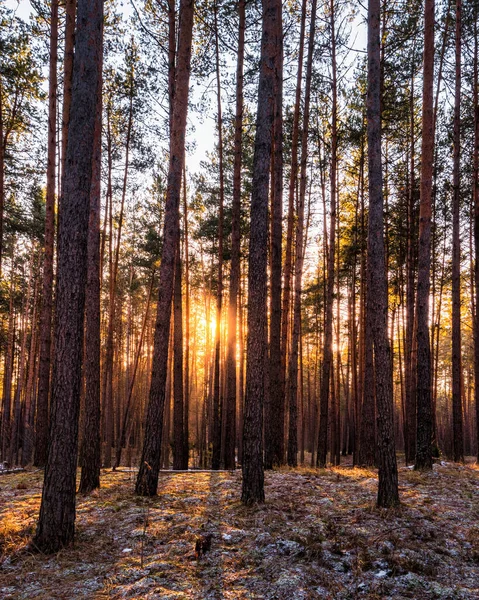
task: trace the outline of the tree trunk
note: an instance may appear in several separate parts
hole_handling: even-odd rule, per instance
[[[382,187],[381,144],[380,70],[380,0],[369,0],[368,7],[368,75],[367,108],[369,190],[368,266],[368,284],[366,311],[370,320],[374,347],[375,385],[376,394],[379,480],[377,503],[380,508],[399,504],[397,467],[395,449],[393,421],[392,368],[387,323],[388,295],[385,258],[383,202]]]
[[[100,395],[101,375],[100,370],[101,350],[100,327],[100,221],[101,199],[101,139],[102,117],[102,64],[100,64],[98,75],[95,131],[93,156],[88,239],[88,264],[85,309],[85,338],[84,347],[85,365],[84,369],[85,385],[85,413],[82,443],[82,466],[79,493],[89,493],[100,486],[101,449],[100,428]]]
[[[224,213],[224,182],[222,117],[221,84],[219,57],[219,38],[217,12],[218,10],[217,1],[215,0],[214,7],[215,39],[216,76],[217,90],[217,116],[218,138],[219,188],[218,235],[218,269],[216,315],[215,326],[214,384],[213,407],[213,426],[212,469],[219,470],[221,461],[221,446],[222,402],[220,369],[221,365],[221,322],[223,295],[223,245]]]
[[[174,299],[173,336],[174,340],[173,344],[174,360],[173,367],[174,371],[173,378],[173,383],[174,387],[173,392],[174,399],[173,414],[173,469],[178,470],[185,469],[184,452],[184,403],[183,370],[183,322],[182,299],[182,269],[180,243],[180,239],[178,236],[177,253],[175,264]]]
[[[295,271],[293,317],[293,326],[289,367],[288,403],[289,407],[289,430],[287,456],[288,465],[297,467],[298,438],[297,407],[298,377],[298,358],[299,340],[301,333],[301,296],[304,255],[304,208],[306,195],[308,142],[311,87],[312,67],[314,47],[316,13],[317,1],[313,0],[311,10],[306,71],[305,92],[303,114],[303,124],[301,140],[300,187],[299,195],[295,239]]]
[[[327,280],[325,304],[325,325],[323,359],[320,392],[320,416],[317,459],[317,466],[322,468],[326,466],[328,443],[328,415],[331,372],[333,364],[333,352],[332,348],[333,336],[333,306],[335,261],[336,221],[336,179],[337,157],[337,102],[336,69],[335,37],[334,26],[334,0],[331,0],[332,50],[332,68],[333,74],[332,91],[333,95],[332,116],[331,151],[330,198],[330,223],[327,271]]]
[[[242,502],[247,505],[264,500],[263,435],[263,416],[265,385],[264,368],[267,342],[266,337],[268,214],[268,193],[270,174],[275,97],[275,76],[278,53],[277,24],[281,9],[281,3],[277,0],[263,0],[262,36],[255,143],[253,166],[250,223],[249,269],[248,278],[248,324],[246,382],[246,393],[244,409],[242,480]]]
[[[464,462],[463,422],[461,388],[461,334],[460,259],[460,192],[460,133],[461,129],[460,118],[461,101],[460,97],[461,91],[461,34],[462,0],[456,0],[455,56],[455,91],[453,143],[453,197],[452,216],[453,224],[452,273],[452,395],[453,417],[453,457],[456,462]]]
[[[87,244],[95,127],[97,115],[98,74],[101,67],[102,43],[103,3],[99,0],[79,0],[71,112],[65,169],[61,219],[59,228],[56,312],[50,440],[38,526],[32,547],[44,552],[55,552],[72,541],[74,536],[78,425],[81,382],[84,313],[87,266]]]
[[[474,129],[473,166],[473,193],[474,215],[474,270],[475,292],[475,311],[473,323],[474,327],[474,374],[475,384],[474,388],[476,417],[476,443],[477,461],[479,464],[479,320],[477,312],[479,308],[479,95],[478,91],[479,79],[478,73],[479,51],[478,35],[477,28],[478,8],[475,4],[474,17],[474,72],[473,91]]]
[[[76,24],[75,21],[77,0],[66,0],[65,5],[65,25],[63,86],[62,126],[62,131],[61,142],[62,146],[61,150],[61,175],[60,180],[62,183],[65,170],[69,123],[70,119],[70,110],[72,98],[72,83],[75,31]],[[63,189],[63,182],[61,185]]]
[[[271,192],[271,280],[270,284],[271,290],[269,352],[269,396],[266,408],[267,419],[265,425],[265,468],[270,469],[283,463],[284,445],[284,394],[281,382],[281,367],[282,363],[281,348],[281,302],[282,238],[283,171],[283,38],[282,9],[277,16],[277,52],[275,76],[275,109],[273,127],[273,146]]]
[[[189,423],[190,401],[190,350],[189,346],[190,342],[190,300],[189,296],[190,292],[189,281],[189,248],[188,225],[187,189],[186,184],[186,170],[184,167],[183,172],[183,208],[184,230],[184,250],[185,272],[185,344],[184,367],[184,433],[183,437],[184,443],[184,448],[183,452],[185,468],[188,469],[189,463]]]
[[[5,177],[5,154],[4,131],[4,122],[3,99],[3,90],[2,79],[0,75],[0,276],[2,275],[3,243],[4,217],[5,191],[4,187]]]
[[[433,427],[432,418],[431,369],[429,325],[429,307],[431,251],[432,188],[434,149],[434,122],[433,99],[434,65],[434,0],[425,0],[425,16],[423,92],[423,121],[420,204],[417,297],[417,330],[416,334],[417,354],[417,376],[416,380],[417,396],[417,431],[415,468],[421,470],[432,470],[432,439]]]
[[[49,74],[49,99],[47,161],[47,182],[45,214],[45,235],[43,269],[42,304],[40,319],[40,356],[37,401],[35,448],[34,461],[34,466],[44,466],[47,458],[48,434],[48,421],[50,382],[52,323],[53,297],[53,268],[54,246],[55,212],[56,153],[57,79],[58,29],[58,0],[53,0],[51,6]]]
[[[231,261],[229,295],[226,367],[227,374],[226,385],[225,452],[225,469],[235,469],[236,424],[237,387],[236,383],[237,371],[237,363],[236,359],[238,308],[240,277],[240,246],[241,186],[243,111],[243,77],[244,55],[245,25],[245,0],[239,0],[238,8],[239,16],[239,32],[236,77],[236,101],[234,153],[233,194],[232,217],[231,250]]]
[[[404,359],[405,369],[405,454],[406,464],[410,464],[414,461],[416,452],[416,378],[413,346],[418,343],[414,338],[415,308],[415,242],[416,238],[414,193],[415,189],[415,150],[414,127],[414,67],[411,77],[410,112],[410,173],[408,181],[409,188],[407,218],[407,253],[406,276],[406,321],[405,354]]]
[[[286,244],[285,253],[282,316],[281,332],[282,342],[281,354],[282,358],[281,384],[283,399],[286,395],[286,378],[288,346],[290,323],[291,284],[293,249],[294,221],[294,203],[298,174],[298,150],[301,103],[301,94],[305,30],[306,24],[307,0],[302,1],[301,17],[297,75],[291,149],[291,166],[288,193],[288,210]],[[282,420],[282,424],[278,422],[278,430],[277,435],[281,436],[282,455],[280,461],[284,463],[284,435],[285,407],[282,412],[277,418]]]
[[[170,157],[163,237],[162,257],[159,274],[159,293],[155,329],[152,371],[144,443],[136,485],[136,493],[142,495],[156,495],[161,457],[161,444],[163,429],[163,416],[165,401],[172,298],[173,292],[175,257],[179,232],[179,209],[182,172],[184,163],[186,119],[187,115],[193,20],[193,0],[181,0],[180,9],[180,26],[174,102],[171,132]]]

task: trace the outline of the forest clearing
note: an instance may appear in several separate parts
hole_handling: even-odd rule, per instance
[[[471,463],[461,466],[441,461],[426,477],[407,467],[399,467],[400,508],[384,510],[375,508],[376,472],[347,466],[320,470],[309,468],[268,472],[265,483],[267,502],[249,509],[239,502],[240,472],[161,473],[157,498],[143,498],[133,495],[135,471],[102,471],[102,486],[90,495],[77,497],[77,534],[75,544],[53,556],[45,556],[28,550],[39,507],[42,475],[39,471],[7,475],[0,477],[0,597],[5,600],[45,600],[82,599],[243,600],[386,599],[471,599],[479,598],[479,469]],[[211,535],[211,547],[196,554],[196,541]]]

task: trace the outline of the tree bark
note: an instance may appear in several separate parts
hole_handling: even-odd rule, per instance
[[[163,416],[165,401],[172,298],[173,292],[175,257],[179,232],[179,209],[182,172],[184,163],[186,120],[187,114],[193,23],[193,0],[182,0],[180,6],[180,25],[173,114],[171,132],[170,157],[163,237],[162,258],[159,273],[159,293],[155,329],[152,372],[146,421],[145,436],[136,487],[136,494],[151,496],[156,495],[161,458],[161,444],[163,429]]]
[[[415,221],[415,147],[414,124],[414,66],[411,78],[410,109],[410,166],[408,183],[407,236],[406,292],[406,327],[404,363],[405,367],[405,453],[406,465],[414,462],[416,451],[416,409],[417,405],[416,390],[416,366],[414,359],[417,355],[412,348],[417,344],[417,336],[414,340],[415,306],[415,236],[416,232]]]
[[[102,65],[101,63],[98,74],[97,91],[96,118],[95,126],[91,189],[88,240],[88,257],[87,280],[85,307],[85,338],[84,347],[85,365],[84,369],[85,385],[85,412],[82,442],[82,466],[79,493],[89,493],[100,486],[101,449],[100,428],[100,406],[101,376],[100,370],[101,350],[100,328],[101,330],[100,309],[100,221],[101,199],[101,140],[102,118]]]
[[[277,20],[281,6],[278,0],[263,0],[262,35],[259,82],[251,200],[248,287],[248,321],[246,384],[246,392],[244,408],[242,479],[242,502],[247,505],[264,500],[263,435],[263,417],[265,386],[265,376],[264,369],[267,343],[266,336],[268,213],[268,194],[270,173],[275,96],[275,78],[277,55]]]
[[[328,443],[328,419],[331,372],[333,363],[333,351],[332,347],[333,337],[333,306],[335,261],[336,223],[336,171],[337,161],[336,157],[337,149],[337,114],[335,48],[335,37],[333,25],[332,34],[333,63],[332,67],[333,73],[332,91],[333,95],[332,118],[330,195],[330,224],[327,269],[327,279],[325,305],[325,327],[322,372],[320,390],[320,417],[318,441],[317,466],[322,468],[326,466]],[[334,25],[334,1],[331,0],[331,24]]]
[[[476,417],[476,435],[477,461],[479,464],[479,320],[477,312],[479,307],[479,94],[478,90],[479,80],[479,49],[477,25],[478,13],[478,8],[475,4],[474,17],[474,65],[473,94],[474,126],[473,169],[473,195],[474,217],[474,271],[475,293],[475,311],[473,323],[474,329],[474,374],[475,384],[474,388]]]
[[[416,403],[417,407],[415,468],[421,470],[432,470],[432,437],[433,429],[432,416],[430,339],[429,330],[429,313],[431,246],[432,196],[432,183],[434,152],[434,121],[433,98],[434,68],[434,0],[425,0],[425,23],[423,69],[423,128],[421,152],[422,156],[421,167],[418,264],[417,305],[417,327],[416,336],[417,352]]]
[[[455,53],[455,91],[453,143],[453,197],[452,216],[453,224],[452,273],[452,395],[453,417],[453,457],[455,462],[464,462],[463,422],[461,388],[461,323],[460,254],[461,250],[460,235],[460,139],[461,125],[460,121],[461,99],[461,60],[462,0],[456,0]]]
[[[184,452],[184,398],[183,365],[183,321],[182,298],[182,268],[180,244],[180,239],[178,236],[177,253],[175,264],[174,298],[173,309],[174,314],[173,319],[174,356],[173,393],[173,469],[178,470],[185,469]]]
[[[184,434],[183,438],[184,442],[184,448],[183,452],[185,468],[188,469],[189,463],[189,424],[190,402],[190,350],[189,346],[190,342],[190,300],[189,296],[190,292],[189,279],[189,248],[188,225],[187,190],[186,177],[186,170],[184,167],[183,172],[183,208],[184,230],[184,252],[185,274],[185,343],[184,366]]]
[[[63,86],[62,126],[61,153],[61,174],[60,181],[63,189],[63,179],[65,168],[69,124],[70,118],[70,110],[72,99],[72,81],[74,52],[75,34],[75,26],[76,8],[77,0],[66,0],[65,5],[65,30],[64,53]]]
[[[241,181],[242,150],[243,110],[243,81],[245,29],[245,0],[239,0],[238,6],[239,20],[239,32],[236,75],[236,103],[234,149],[232,221],[231,246],[231,260],[229,293],[226,368],[226,397],[225,442],[225,469],[235,469],[236,423],[237,385],[236,386],[237,370],[236,354],[239,291],[240,281],[240,253]]]
[[[377,413],[377,423],[379,479],[377,503],[379,507],[389,507],[399,504],[398,481],[393,422],[392,365],[391,361],[387,322],[388,296],[385,257],[381,154],[380,57],[380,0],[369,0],[368,7],[368,78],[367,101],[368,162],[369,180],[369,217],[368,240],[368,284],[366,310],[370,318],[374,350],[375,382]]]
[[[214,381],[213,412],[212,469],[219,470],[221,462],[222,399],[221,388],[221,323],[223,296],[223,257],[224,203],[224,176],[223,153],[223,134],[220,69],[219,56],[218,10],[217,1],[215,0],[214,7],[215,41],[216,77],[217,89],[217,116],[218,138],[219,194],[218,229],[218,268],[215,331]]]
[[[55,552],[72,541],[74,536],[76,471],[77,462],[78,422],[80,400],[85,293],[87,270],[87,244],[95,127],[97,112],[97,85],[102,53],[103,3],[99,0],[79,0],[73,76],[72,101],[65,169],[62,208],[58,241],[58,261],[54,360],[53,369],[50,441],[38,525],[32,546],[43,552]]]
[[[42,295],[42,305],[40,317],[40,355],[37,400],[35,447],[34,459],[34,466],[44,466],[47,459],[48,435],[48,420],[50,385],[52,323],[53,299],[53,268],[55,217],[56,150],[57,82],[58,38],[58,0],[53,0],[51,6],[50,32],[49,99],[47,158],[47,182],[45,214],[45,232]]]
[[[297,418],[298,410],[297,403],[298,381],[298,358],[299,340],[301,333],[301,296],[304,255],[304,209],[306,193],[309,121],[311,89],[312,66],[314,50],[315,26],[317,1],[313,0],[311,10],[306,71],[305,92],[303,114],[303,122],[301,142],[300,182],[295,239],[295,275],[294,290],[293,323],[289,369],[288,403],[289,407],[289,430],[287,456],[288,465],[297,467],[298,437],[298,427]]]
[[[300,35],[299,43],[297,75],[291,147],[291,166],[288,193],[288,209],[286,243],[283,276],[284,276],[281,332],[282,342],[281,352],[282,360],[281,380],[282,394],[285,399],[286,393],[287,363],[290,321],[291,285],[293,250],[294,220],[295,215],[294,206],[295,193],[297,185],[298,171],[298,151],[302,80],[305,30],[306,24],[307,1],[303,0],[301,12]],[[285,406],[278,418],[283,422],[278,424],[278,430],[277,435],[281,436],[280,442],[282,447],[281,456],[281,463],[284,462],[284,436]]]
[[[282,365],[281,346],[281,302],[282,240],[283,169],[283,39],[282,10],[280,6],[277,18],[277,52],[275,78],[275,109],[273,128],[273,147],[271,194],[271,275],[270,286],[271,290],[269,352],[269,396],[267,404],[267,418],[265,426],[265,468],[270,469],[283,463],[284,445],[284,394],[281,382],[281,369]]]

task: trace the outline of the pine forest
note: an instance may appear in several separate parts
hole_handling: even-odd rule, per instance
[[[275,600],[479,598],[479,0],[0,0],[0,598],[8,600],[53,599]]]

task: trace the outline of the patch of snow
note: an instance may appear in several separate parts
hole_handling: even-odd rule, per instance
[[[386,570],[381,570],[377,572],[373,575],[377,578],[380,579],[387,577],[388,573],[388,571]]]

